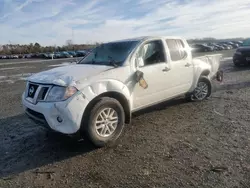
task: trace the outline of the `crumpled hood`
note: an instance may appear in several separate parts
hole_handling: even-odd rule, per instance
[[[77,65],[72,65],[55,68],[35,74],[28,78],[28,81],[45,84],[53,84],[63,86],[68,86],[70,85],[75,86],[79,80],[80,81],[81,79],[85,79],[88,77],[94,76],[100,73],[110,69],[114,68],[110,66],[94,65],[90,65],[84,64],[86,65],[80,64],[75,64]]]

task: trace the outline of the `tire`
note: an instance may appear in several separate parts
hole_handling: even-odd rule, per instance
[[[123,130],[125,122],[125,113],[123,108],[121,104],[116,99],[107,97],[103,97],[93,106],[89,114],[88,115],[89,117],[84,125],[85,134],[89,140],[90,141],[97,147],[102,147],[114,144],[115,142],[120,136]],[[107,119],[103,116],[108,114],[108,112],[113,113],[112,118],[109,119],[111,120],[105,120],[103,119]],[[109,123],[113,121],[115,121],[114,118],[116,115],[117,123]],[[99,128],[97,130],[97,124]],[[109,136],[108,133],[112,133]],[[112,124],[112,129],[110,124]],[[95,122],[99,121],[99,123]],[[101,125],[104,124],[106,125]],[[109,127],[108,129],[106,128]]]
[[[201,77],[200,77],[197,83],[197,85],[193,92],[192,92],[188,94],[186,94],[186,97],[187,101],[202,101],[208,98],[211,94],[212,88],[210,80],[207,77],[203,76]],[[204,88],[206,85],[207,89],[206,88],[207,92],[202,95],[202,97],[198,97],[200,92],[199,93],[200,88],[198,88],[203,86]]]

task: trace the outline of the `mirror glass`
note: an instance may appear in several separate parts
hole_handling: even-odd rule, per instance
[[[139,67],[143,67],[144,65],[144,61],[142,57],[138,57],[140,58],[137,58],[138,65]]]

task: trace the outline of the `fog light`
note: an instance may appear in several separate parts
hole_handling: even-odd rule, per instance
[[[61,123],[63,121],[61,117],[58,116],[57,119],[58,122]]]

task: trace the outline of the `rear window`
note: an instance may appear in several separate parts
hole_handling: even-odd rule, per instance
[[[178,61],[183,59],[186,58],[185,46],[182,40],[178,39],[167,39],[166,42],[168,46],[170,52],[171,60],[174,61]]]

